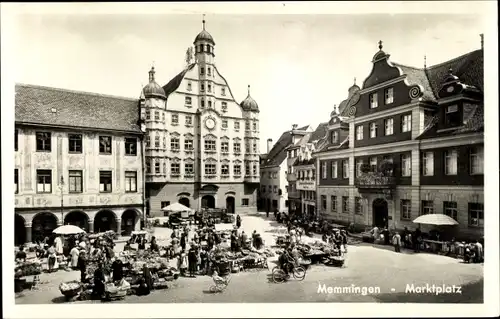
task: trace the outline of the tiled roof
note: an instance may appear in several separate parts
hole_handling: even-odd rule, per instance
[[[104,95],[100,94],[23,84],[16,84],[15,89],[16,93],[15,102],[15,121],[19,123],[86,128],[137,132],[141,132],[138,124],[139,118],[139,103],[137,99]]]
[[[397,63],[391,63],[400,68],[407,77],[407,82],[411,85],[415,85],[417,84],[422,86],[423,90],[423,99],[427,101],[435,101],[436,97],[433,92],[432,88],[427,77],[425,70],[423,69],[407,66]]]
[[[287,155],[286,150],[287,147],[292,144],[292,136],[290,131],[285,131],[280,137],[268,154],[267,158],[261,166],[274,166],[279,165],[285,160]]]
[[[316,129],[311,135],[309,139],[310,142],[315,143],[327,135],[327,132],[328,122],[323,122],[325,123],[320,123]]]
[[[163,88],[165,92],[167,98],[172,93],[176,91],[180,85],[186,73],[192,69],[196,64],[194,63],[188,66],[188,67],[178,74],[167,83]]]

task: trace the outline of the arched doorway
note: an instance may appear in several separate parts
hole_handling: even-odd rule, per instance
[[[234,214],[235,212],[235,198],[233,196],[229,196],[227,197],[226,198],[226,208],[228,213],[230,214]]]
[[[26,235],[25,220],[21,215],[17,214],[15,214],[15,234],[14,232],[15,240],[15,246],[23,245],[26,241]]]
[[[50,237],[54,229],[58,227],[57,224],[58,221],[56,216],[52,213],[48,212],[44,212],[38,214],[34,216],[32,223],[32,238],[35,243],[37,240],[42,241],[46,237]]]
[[[185,197],[183,197],[179,199],[179,203],[189,208],[190,208],[190,202],[189,198]]]
[[[132,233],[131,232],[135,230],[135,227],[138,221],[137,220],[139,217],[136,211],[131,209],[125,211],[122,215],[121,221],[122,225],[121,226],[122,233],[124,236],[128,236]]]
[[[89,222],[88,224],[89,219],[87,214],[81,211],[71,211],[71,212],[67,214],[64,220],[64,224],[67,225],[73,225],[79,227],[84,230],[88,232],[89,230]]]
[[[388,227],[388,204],[386,200],[379,198],[378,198],[373,201],[372,207],[373,211],[373,226],[382,227]]]
[[[113,212],[109,210],[102,210],[97,213],[94,219],[94,232],[98,233],[100,232],[104,232],[110,230],[117,231],[116,215]]]
[[[202,208],[215,208],[215,199],[213,195],[204,195],[202,198]]]

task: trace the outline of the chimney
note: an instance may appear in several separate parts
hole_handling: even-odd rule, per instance
[[[483,51],[484,47],[484,34],[480,34],[481,40],[481,48]]]
[[[292,126],[292,130],[297,130],[298,126],[298,124],[293,124]]]
[[[270,138],[268,139],[267,140],[267,154],[269,154],[271,149],[272,149],[272,139]]]

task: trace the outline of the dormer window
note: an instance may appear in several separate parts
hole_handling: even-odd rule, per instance
[[[372,108],[377,108],[378,106],[378,95],[377,93],[373,93],[369,95],[370,107],[370,108],[374,109]]]
[[[337,143],[338,143],[338,132],[336,131],[332,131],[331,134],[331,142],[332,144]]]
[[[393,88],[389,88],[385,90],[385,104],[392,104],[394,101],[394,92]]]
[[[460,116],[458,110],[458,105],[451,105],[446,107],[445,112],[445,124],[448,126],[459,126],[460,124]]]

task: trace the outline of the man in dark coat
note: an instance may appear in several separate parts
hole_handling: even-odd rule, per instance
[[[190,277],[195,277],[197,265],[198,260],[197,259],[196,249],[195,251],[194,247],[191,247],[188,253],[188,268]]]
[[[184,233],[182,233],[180,241],[180,245],[183,252],[184,251],[186,250],[186,234]]]
[[[241,227],[241,219],[240,215],[237,215],[236,220],[236,225],[238,229]]]

